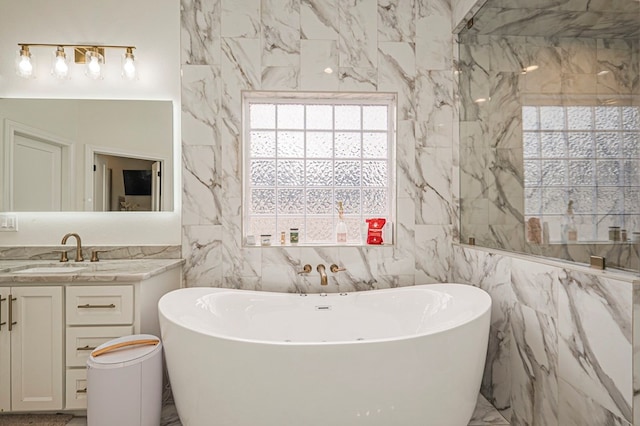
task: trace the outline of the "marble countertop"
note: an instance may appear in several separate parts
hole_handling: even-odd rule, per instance
[[[72,262],[64,263],[48,260],[0,260],[0,283],[48,283],[101,282],[130,282],[141,281],[182,265],[186,261],[183,259],[126,259],[122,260],[102,260],[98,262]],[[33,268],[42,268],[38,271],[27,272]]]

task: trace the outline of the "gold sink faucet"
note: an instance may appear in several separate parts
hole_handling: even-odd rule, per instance
[[[327,275],[326,273],[324,264],[319,264],[316,268],[320,275],[321,279],[321,284],[322,286],[326,286],[328,283]]]
[[[76,255],[75,260],[76,262],[80,262],[84,261],[82,254],[81,240],[80,236],[76,233],[68,233],[62,238],[61,245],[65,245],[69,237],[75,237],[76,241]]]

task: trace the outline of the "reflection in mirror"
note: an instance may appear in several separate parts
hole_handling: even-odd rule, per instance
[[[0,99],[0,211],[165,211],[173,208],[172,175],[173,171],[172,156],[173,144],[172,101],[38,99]]]
[[[528,0],[487,0],[459,35],[459,60],[458,67],[460,111],[460,237],[463,242],[472,237],[481,246],[587,263],[591,255],[605,257],[608,265],[636,271],[640,270],[640,215],[640,4],[634,0],[596,3],[588,2],[550,4]]]

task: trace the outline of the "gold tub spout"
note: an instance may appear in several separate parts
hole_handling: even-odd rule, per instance
[[[316,269],[320,274],[321,280],[321,284],[322,286],[326,286],[328,283],[327,275],[326,273],[324,264],[319,264]]]
[[[76,241],[76,255],[75,260],[76,262],[80,262],[84,261],[82,254],[81,240],[80,236],[76,233],[68,233],[62,238],[61,245],[65,245],[69,237],[75,237]]]

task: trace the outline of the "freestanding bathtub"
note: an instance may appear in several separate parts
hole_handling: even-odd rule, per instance
[[[488,340],[491,300],[486,292],[470,285],[452,284],[433,284],[353,293],[304,295],[210,288],[184,288],[164,295],[159,302],[161,332],[170,380],[178,413],[184,426],[347,426],[367,425],[386,426],[466,426],[473,412],[480,386]]]

